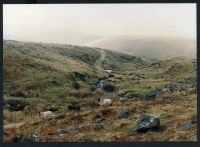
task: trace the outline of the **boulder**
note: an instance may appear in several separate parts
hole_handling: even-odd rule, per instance
[[[146,132],[150,130],[158,130],[160,126],[160,119],[157,117],[150,115],[141,115],[136,121],[135,126],[136,124],[136,131],[139,132]]]
[[[4,106],[6,106],[9,110],[14,111],[19,111],[24,110],[25,106],[26,106],[29,104],[19,100],[14,100],[10,99],[12,100],[8,100],[4,102]]]
[[[14,137],[14,142],[22,143],[25,142],[31,142],[29,143],[34,142],[41,142],[41,138],[36,134],[27,134],[25,135],[18,135],[15,139]]]
[[[157,94],[157,90],[152,90],[148,92],[145,96],[146,99],[150,99],[154,100],[156,98]]]
[[[117,113],[117,117],[118,119],[127,118],[129,114],[129,112],[128,108],[126,108],[121,111]]]

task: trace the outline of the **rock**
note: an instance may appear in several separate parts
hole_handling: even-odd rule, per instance
[[[10,109],[11,107],[11,105],[9,104],[5,104],[4,106],[3,104],[3,109]]]
[[[152,90],[146,94],[145,97],[145,98],[154,100],[156,98],[157,94],[157,90]]]
[[[21,104],[17,104],[17,105],[9,107],[11,111],[20,111],[24,109],[25,107],[25,105]]]
[[[105,84],[103,87],[103,90],[107,92],[113,92],[115,89],[114,85],[111,83],[107,83],[109,84]]]
[[[110,74],[112,71],[113,70],[102,70]]]
[[[177,85],[172,83],[170,83],[166,85],[167,90],[172,92],[176,90],[177,90]]]
[[[99,88],[103,88],[104,84],[104,80],[99,80],[101,81],[97,82],[96,87]]]
[[[69,111],[80,111],[80,106],[78,105],[69,105],[68,108]]]
[[[57,108],[55,108],[53,107],[48,110],[49,111],[55,112],[59,109]]]
[[[95,130],[99,130],[104,128],[105,127],[101,124],[97,124],[93,126],[94,131]]]
[[[192,119],[190,120],[188,120],[182,123],[177,129],[178,131],[182,131],[187,129],[192,125],[196,123],[196,120]]]
[[[93,108],[91,105],[83,105],[80,107],[80,111],[85,111],[89,110]]]
[[[63,119],[66,117],[64,115],[60,114],[53,114],[47,118],[49,119],[47,120],[56,120],[54,121],[58,120]]]
[[[74,128],[69,128],[67,131],[68,134],[73,135],[77,134],[78,132],[78,130]]]
[[[73,85],[73,86],[75,89],[79,89],[80,87],[79,83],[75,82]]]
[[[149,115],[141,115],[136,121],[136,131],[139,132],[147,132],[149,130],[155,130],[159,129],[160,123],[160,119],[157,117]]]
[[[27,134],[25,135],[18,135],[15,139],[14,137],[14,142],[22,143],[23,142],[41,142],[41,139],[38,135],[34,134]]]
[[[125,97],[120,97],[119,100],[119,102],[124,102],[129,101],[129,99]]]
[[[173,96],[175,95],[171,96],[170,95],[170,99],[175,100],[179,100],[181,98],[178,96]]]
[[[135,75],[137,76],[133,79],[136,80],[144,80],[145,78],[145,76],[141,75]]]
[[[29,104],[19,100],[14,100],[10,99],[11,100],[4,101],[4,106],[8,108],[9,110],[14,111],[19,111],[24,110],[25,106],[26,106]]]
[[[128,108],[126,108],[121,111],[117,113],[117,118],[119,119],[123,118],[127,118],[129,114],[129,112]]]

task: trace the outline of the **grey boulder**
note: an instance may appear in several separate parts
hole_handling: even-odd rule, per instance
[[[136,131],[139,132],[146,132],[150,130],[158,130],[160,125],[160,119],[157,117],[150,115],[141,115],[136,121]]]

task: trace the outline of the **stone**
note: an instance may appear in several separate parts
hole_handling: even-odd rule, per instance
[[[157,117],[150,115],[141,115],[136,121],[135,126],[136,124],[136,131],[139,132],[146,132],[150,130],[158,130],[160,125],[160,119]]]
[[[23,142],[31,142],[29,143],[34,142],[41,142],[41,138],[36,134],[27,134],[25,135],[18,135],[15,139],[14,137],[14,142],[22,143]]]
[[[128,108],[126,108],[121,111],[117,113],[117,117],[118,119],[127,118],[129,114],[129,112]]]
[[[156,98],[157,94],[157,90],[152,90],[148,92],[145,96],[145,98],[149,99],[150,101],[150,99],[153,100]]]
[[[196,123],[196,120],[191,119],[189,120],[188,120],[182,123],[177,129],[178,131],[182,131],[187,129],[192,125]]]

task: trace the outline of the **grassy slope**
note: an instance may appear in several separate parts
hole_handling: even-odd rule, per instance
[[[90,48],[74,46],[34,43],[28,43],[9,41],[4,41],[4,100],[15,99],[29,103],[29,105],[24,111],[12,112],[4,109],[4,121],[5,125],[15,123],[26,122],[26,125],[21,128],[11,127],[6,128],[7,133],[12,132],[4,139],[10,142],[16,133],[38,133],[43,137],[43,141],[109,141],[124,140],[128,141],[139,140],[168,140],[173,138],[175,140],[186,140],[185,135],[196,135],[196,126],[191,127],[185,131],[177,131],[176,128],[184,121],[196,116],[196,94],[194,85],[196,81],[187,81],[188,76],[196,78],[196,69],[193,67],[192,60],[187,59],[175,58],[171,60],[159,62],[151,65],[139,58],[113,52],[105,51],[106,55],[105,60],[102,64],[103,67],[114,69],[113,77],[108,77],[106,73],[96,69],[95,62],[101,56],[98,50]],[[140,134],[133,136],[128,136],[128,132],[134,130],[134,123],[137,117],[142,114],[148,114],[159,115],[161,119],[161,127],[164,129],[160,132],[149,132],[145,134]],[[114,99],[114,105],[107,107],[97,107],[91,110],[82,112],[69,112],[67,107],[70,103],[87,104],[93,104],[100,97],[106,97]],[[155,101],[150,101],[143,99],[131,102],[121,103],[117,101],[119,95],[127,94],[139,95],[143,98],[146,92],[154,88],[159,88],[164,92],[157,97]],[[112,93],[95,91],[91,91],[90,88],[100,77],[108,78],[104,81],[109,81],[118,88]],[[65,115],[65,118],[56,122],[41,120],[36,116],[37,112],[48,110],[50,108],[59,108],[56,113]],[[186,96],[183,91],[167,92],[165,85],[172,82],[175,83],[182,80],[187,87]],[[50,136],[49,134],[59,128],[66,129],[79,127],[79,133],[74,135],[69,134],[62,137],[54,136]],[[124,107],[128,107],[130,111],[130,116],[125,119],[116,119],[116,113]],[[100,111],[105,111],[109,112],[105,120],[101,120],[95,119],[95,115]],[[98,123],[104,124],[105,129],[101,130],[91,130],[89,126]],[[134,79],[137,74],[143,74],[146,78],[140,81]],[[77,81],[80,85],[80,89],[76,90],[72,85]],[[77,76],[74,72],[82,73],[84,77]],[[173,95],[181,98],[177,100],[171,99]]]

